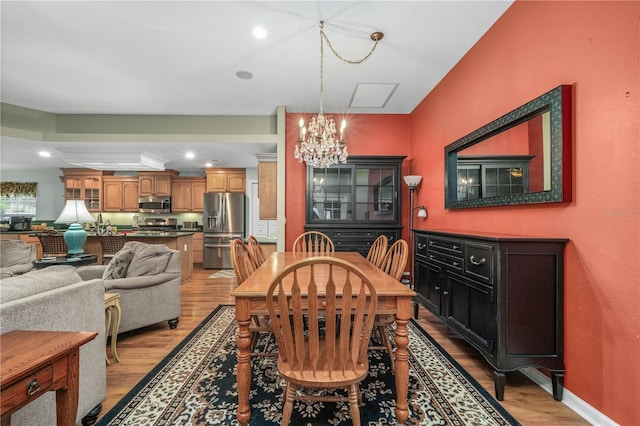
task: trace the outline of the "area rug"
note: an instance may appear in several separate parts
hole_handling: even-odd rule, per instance
[[[233,269],[225,269],[218,271],[211,275],[207,277],[211,279],[224,278],[235,278],[235,273]]]
[[[236,425],[237,397],[235,372],[237,349],[236,341],[237,327],[233,306],[219,306],[177,347],[111,410],[97,424],[104,425]],[[410,335],[409,354],[410,375],[409,394],[410,425],[520,425],[513,417],[412,320],[408,325]],[[394,410],[395,385],[387,352],[370,351],[370,374],[361,384],[363,404],[361,411],[363,425],[396,425]],[[279,425],[282,418],[282,391],[284,383],[278,376],[275,357],[253,357],[252,362],[253,373],[250,398],[252,414],[250,425]],[[351,425],[348,403],[295,402],[291,425]],[[268,335],[259,341],[259,351],[269,351],[275,349],[275,342]]]

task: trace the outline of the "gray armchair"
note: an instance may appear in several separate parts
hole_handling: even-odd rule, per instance
[[[166,321],[172,329],[177,327],[180,313],[180,252],[159,244],[149,244],[135,241],[126,243],[122,249],[117,253],[108,265],[86,266],[77,269],[84,280],[104,278],[105,293],[118,293],[121,308],[120,333]]]

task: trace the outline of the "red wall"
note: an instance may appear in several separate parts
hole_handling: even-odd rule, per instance
[[[407,155],[409,151],[409,145],[410,119],[409,115],[356,115],[352,114],[345,117],[348,124],[345,135],[349,155]],[[285,231],[285,248],[290,250],[296,237],[304,231],[305,219],[306,176],[306,165],[295,160],[293,155],[299,129],[299,119],[303,117],[306,123],[311,115],[287,114],[286,121],[286,177],[286,189],[285,212],[287,221]],[[409,174],[410,161],[408,157],[403,164],[403,174]],[[332,114],[337,124],[343,119],[342,115]],[[408,200],[408,190],[403,189],[402,200]],[[408,212],[402,222],[408,223]],[[405,238],[409,235],[407,230]]]
[[[566,237],[571,240],[566,250],[565,273],[565,384],[567,389],[610,418],[623,425],[640,425],[640,368],[639,167],[640,59],[639,2],[516,1],[494,25],[411,114],[410,156],[416,158],[412,171],[425,177],[416,194],[416,205],[425,204],[430,212],[427,222],[417,221],[416,227],[502,232],[525,235]],[[573,84],[573,152],[573,203],[456,210],[444,210],[443,169],[443,147],[560,84]]]
[[[414,173],[425,177],[416,193],[416,205],[425,204],[429,212],[428,220],[416,219],[415,227],[504,232],[524,235],[567,237],[572,241],[567,245],[565,267],[565,341],[566,389],[621,425],[640,425],[640,412],[637,401],[640,390],[640,232],[639,177],[640,53],[639,2],[516,1],[497,22],[410,115],[357,115],[350,117],[347,138],[350,153],[364,155],[408,155],[402,174]],[[443,148],[450,143],[561,84],[573,84],[573,182],[573,202],[566,204],[535,205],[448,211],[444,209]],[[286,248],[304,227],[305,166],[292,159],[300,115],[287,114],[286,193]],[[408,192],[403,184],[404,224],[408,223]]]

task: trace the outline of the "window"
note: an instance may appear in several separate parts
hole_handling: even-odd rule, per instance
[[[0,188],[1,192],[0,199],[0,217],[4,218],[14,216],[23,216],[36,217],[36,197],[37,183],[11,182],[2,182]]]

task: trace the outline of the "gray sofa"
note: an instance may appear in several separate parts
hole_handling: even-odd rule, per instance
[[[78,268],[79,274],[86,280],[104,278],[105,293],[120,293],[119,301],[121,308],[121,317],[119,331],[121,333],[158,323],[167,320],[170,328],[176,328],[180,313],[180,276],[181,264],[179,251],[173,250],[162,244],[149,244],[142,242],[127,242],[124,246],[113,258],[108,265],[99,265],[85,266]]]
[[[98,336],[80,348],[79,399],[76,423],[93,424],[102,408],[101,404],[106,394],[105,340],[104,286],[102,279],[84,281],[73,266],[51,266],[47,268],[0,280],[0,335],[15,330],[83,331],[98,332]],[[56,424],[55,392],[48,392],[13,414],[11,420],[13,426],[39,426]]]
[[[36,260],[36,246],[20,240],[0,240],[0,278],[7,278],[17,274],[22,274],[29,271],[34,267],[32,262]]]

